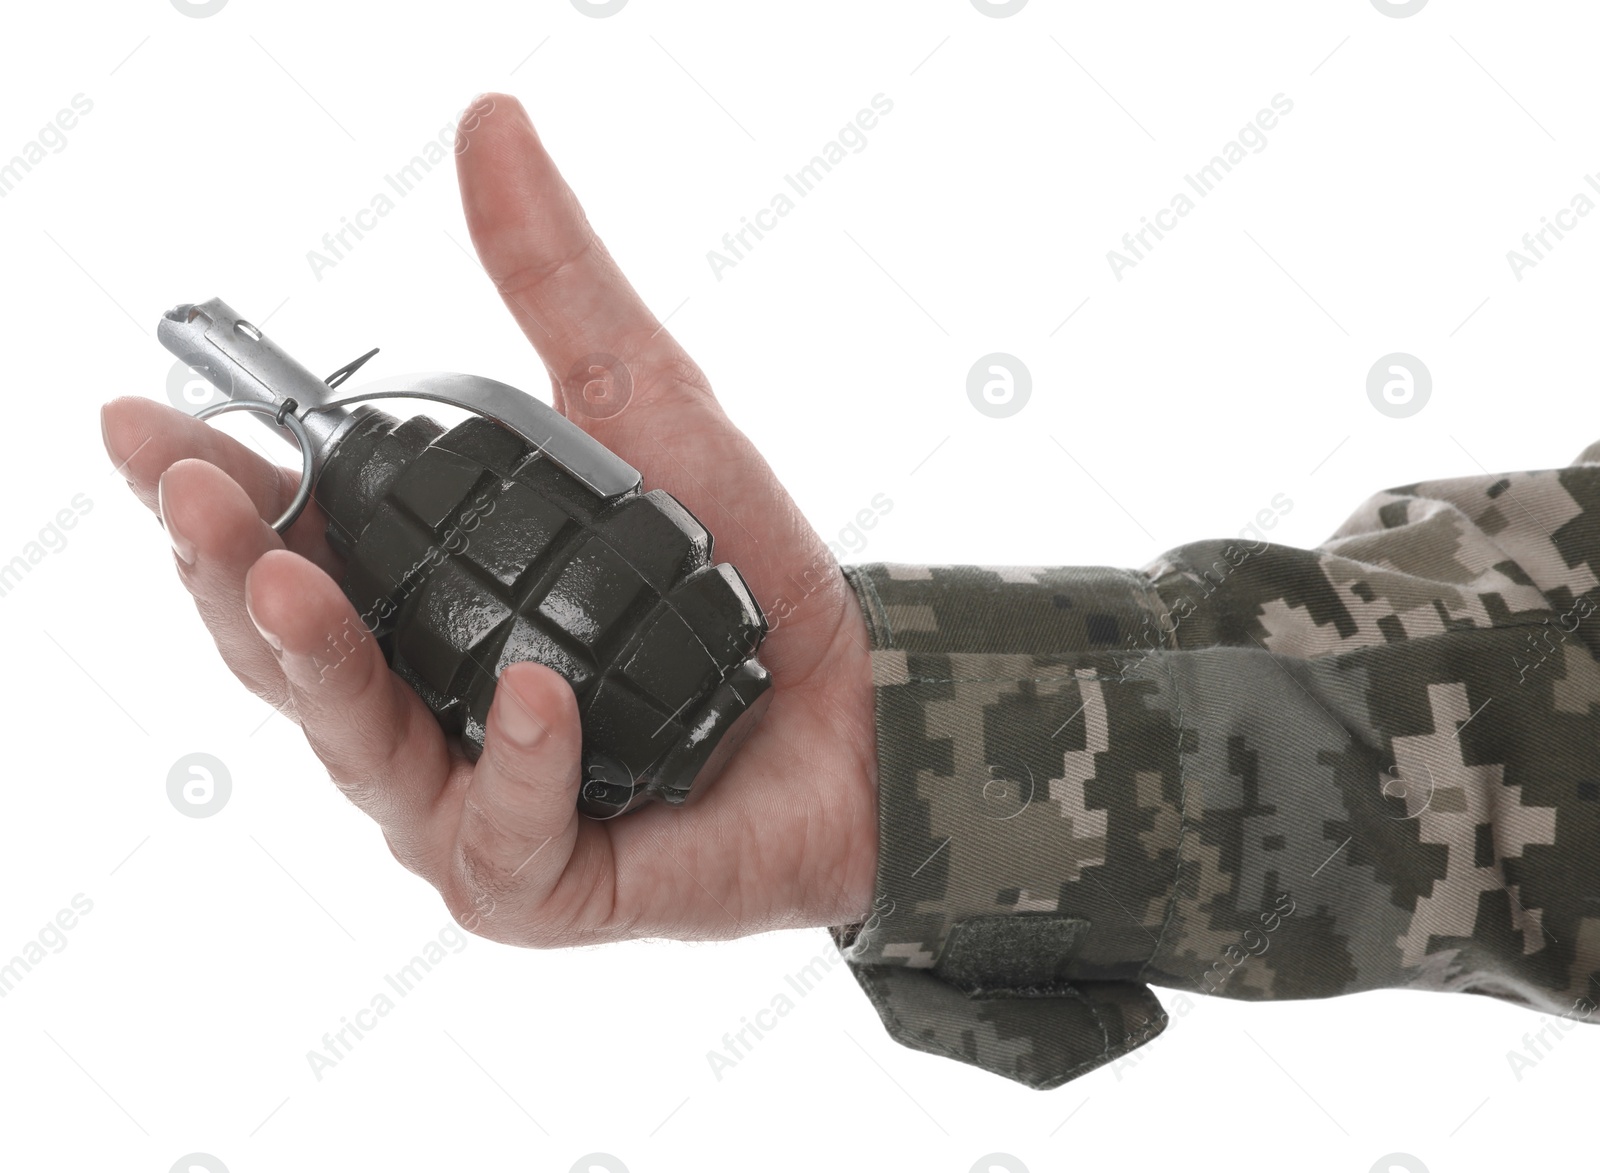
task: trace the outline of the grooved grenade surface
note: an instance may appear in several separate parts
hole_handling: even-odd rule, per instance
[[[618,814],[653,796],[678,804],[711,782],[770,700],[770,675],[754,656],[768,625],[739,573],[729,564],[712,565],[712,535],[674,498],[661,489],[602,498],[509,430],[478,416],[447,430],[427,416],[404,420],[362,407],[324,466],[314,496],[329,518],[328,539],[348,559],[343,588],[395,671],[414,687],[448,732],[458,733],[472,758],[480,753],[497,674],[510,662],[534,659],[561,673],[576,692],[583,725],[583,779],[578,808],[595,818]]]

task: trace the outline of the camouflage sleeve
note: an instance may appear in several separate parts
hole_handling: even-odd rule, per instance
[[[880,856],[872,916],[831,931],[892,1036],[908,1046],[957,1059],[1041,1089],[1056,1086],[1149,1041],[1169,1020],[1148,985],[1248,999],[1323,997],[1389,986],[1482,993],[1574,1019],[1590,1019],[1600,975],[1600,673],[1600,443],[1568,468],[1417,483],[1374,495],[1318,550],[1239,541],[1199,541],[1173,550],[1142,569],[869,565],[845,568],[865,612],[871,639],[879,755]]]

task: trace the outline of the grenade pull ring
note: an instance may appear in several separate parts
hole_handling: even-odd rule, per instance
[[[306,426],[295,413],[299,406],[298,402],[292,396],[283,398],[277,407],[252,400],[225,400],[194,413],[196,419],[203,420],[232,411],[247,411],[271,417],[280,428],[287,427],[302,455],[302,473],[297,491],[281,516],[271,523],[273,529],[281,535],[288,531],[311,498],[312,488],[319,472],[317,454]],[[324,382],[329,389],[336,388],[379,352],[379,348],[373,348],[326,378]]]
[[[272,523],[272,529],[284,535],[297,519],[311,498],[312,487],[316,478],[315,453],[310,436],[304,424],[294,413],[298,403],[291,397],[285,399],[277,408],[250,400],[225,400],[202,409],[195,414],[196,419],[205,420],[214,416],[234,411],[246,411],[272,417],[277,425],[288,428],[302,453],[302,471],[299,485],[295,494],[283,513]]]

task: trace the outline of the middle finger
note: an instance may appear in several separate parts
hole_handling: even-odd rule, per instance
[[[289,695],[280,665],[250,620],[245,608],[244,583],[249,568],[267,551],[284,548],[281,538],[258,514],[256,505],[239,485],[218,468],[200,459],[182,459],[164,471],[156,484],[157,508],[172,543],[179,576],[191,595],[226,664],[245,685],[275,707],[281,707]]]

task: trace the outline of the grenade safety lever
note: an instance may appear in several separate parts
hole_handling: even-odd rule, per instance
[[[194,413],[202,419],[227,411],[249,410],[302,451],[300,492],[273,527],[284,532],[313,498],[327,517],[327,542],[346,561],[342,588],[362,619],[361,629],[330,635],[326,667],[336,666],[354,642],[374,636],[386,659],[476,760],[498,673],[509,663],[533,659],[562,674],[577,696],[583,728],[582,783],[577,807],[592,818],[613,817],[656,797],[676,805],[707,788],[757,722],[770,699],[771,676],[755,657],[769,625],[735,567],[712,563],[713,536],[665,490],[641,491],[640,473],[554,409],[509,385],[469,374],[435,373],[392,377],[341,394],[340,387],[376,350],[320,380],[219,299],[170,309],[157,326],[161,344],[214,385],[221,398]],[[362,402],[380,398],[427,398],[475,413],[449,430],[423,415],[401,421]]]

